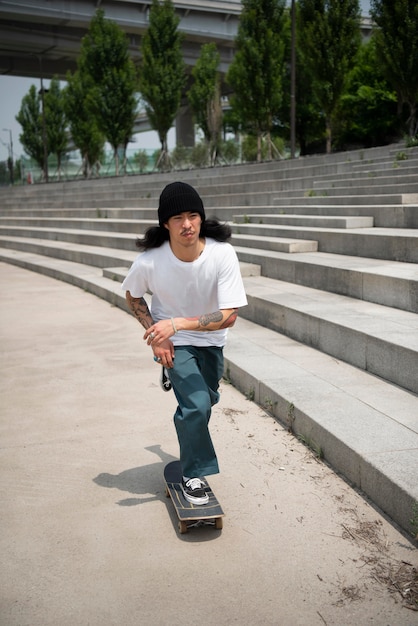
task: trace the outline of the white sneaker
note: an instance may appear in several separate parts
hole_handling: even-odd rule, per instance
[[[188,502],[198,505],[206,505],[209,501],[209,497],[205,490],[205,483],[199,478],[191,478],[186,480],[183,478],[181,482],[181,486],[184,496]]]
[[[163,390],[167,392],[171,390],[172,386],[166,369],[163,365],[162,368],[160,380],[160,386],[161,386]]]

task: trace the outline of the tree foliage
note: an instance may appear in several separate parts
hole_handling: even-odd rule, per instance
[[[180,106],[182,93],[186,81],[185,68],[181,47],[181,36],[178,30],[179,19],[175,14],[173,3],[169,0],[165,0],[161,3],[157,0],[153,0],[149,13],[149,26],[143,37],[141,48],[142,57],[140,71],[139,86],[145,105],[146,112],[152,128],[157,131],[161,145],[159,164],[163,167],[168,166],[168,158],[167,135],[173,123]]]
[[[83,83],[88,89],[87,103],[90,110],[96,119],[98,128],[113,148],[117,175],[119,170],[118,147],[123,146],[124,162],[126,164],[126,148],[132,136],[137,107],[136,91],[137,87],[136,71],[132,60],[129,55],[128,42],[126,35],[116,23],[106,19],[103,10],[97,10],[90,24],[88,33],[82,41],[78,67],[82,77]]]
[[[302,43],[303,62],[308,71],[312,74],[314,91],[325,118],[327,147],[327,152],[331,152],[333,116],[336,110],[344,90],[348,74],[354,63],[356,53],[360,44],[360,14],[358,0],[299,0],[300,29],[298,34]]]
[[[360,144],[367,147],[387,143],[398,137],[399,133],[397,113],[397,100],[396,93],[385,78],[376,48],[376,41],[373,36],[369,41],[363,44],[359,49],[355,66],[348,75],[347,88],[341,99],[341,103],[338,112],[339,123],[336,123],[339,145]]]
[[[298,5],[296,2],[296,70],[295,101],[296,105],[295,126],[295,134],[300,154],[306,155],[312,147],[317,147],[324,142],[324,122],[319,103],[314,90],[314,79],[304,60],[304,40],[298,36],[299,26],[299,16]],[[290,139],[291,83],[291,12],[286,10],[283,32],[283,39],[285,46],[284,58],[286,62],[283,80],[283,97],[279,112],[279,119],[275,129],[279,136]]]
[[[414,137],[418,132],[417,110],[418,102],[418,0],[371,0],[371,15],[378,28],[376,35],[378,50],[387,78],[397,93],[400,107],[407,105],[409,112],[407,122],[409,136]]]
[[[236,53],[227,74],[227,80],[234,92],[231,102],[232,107],[241,120],[244,129],[256,134],[258,146],[257,157],[261,161],[261,140],[263,134],[267,134],[270,154],[271,158],[271,148],[270,133],[282,100],[282,81],[284,69],[284,45],[281,37],[284,21],[285,0],[243,0],[241,13],[236,40]]]
[[[202,46],[199,58],[192,70],[192,74],[194,81],[191,88],[188,93],[188,98],[195,116],[197,124],[203,132],[206,140],[210,144],[211,163],[214,164],[222,126],[222,110],[220,98],[220,74],[218,70],[220,60],[220,56],[215,43],[209,43]]]
[[[22,132],[18,137],[26,153],[43,169],[44,151],[42,127],[41,100],[37,91],[35,85],[31,85],[28,93],[23,97],[20,110],[16,116],[16,119],[22,128]]]
[[[73,74],[67,73],[67,86],[64,91],[65,95],[65,106],[69,123],[70,133],[75,146],[79,149],[82,159],[82,164],[83,174],[85,178],[90,177],[96,168],[97,170],[102,155],[105,142],[105,138],[103,134],[99,129],[95,115],[93,114],[89,105],[89,81],[85,82],[79,69]]]
[[[60,80],[55,77],[51,80],[49,89],[45,96],[45,110],[46,124],[49,152],[57,156],[58,172],[58,178],[60,180],[62,159],[67,150],[68,141],[67,128],[67,118],[65,110],[65,96],[60,87]]]

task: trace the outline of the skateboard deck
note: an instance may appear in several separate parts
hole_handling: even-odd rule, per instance
[[[206,479],[202,479],[205,483],[205,490],[209,497],[209,502],[204,505],[198,505],[190,503],[185,498],[181,486],[182,475],[181,466],[179,461],[174,461],[167,464],[164,469],[164,477],[166,485],[166,496],[170,498],[173,503],[179,521],[178,526],[181,535],[186,533],[189,528],[210,525],[217,529],[222,529],[224,512],[208,483]]]

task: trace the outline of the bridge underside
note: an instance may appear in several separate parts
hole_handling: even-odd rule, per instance
[[[148,27],[148,17],[151,1],[107,0],[92,2],[85,0],[56,0],[52,1],[28,0],[0,0],[0,73],[17,76],[50,78],[55,75],[63,79],[67,71],[75,70],[81,41],[97,8],[102,8],[108,18],[116,22],[128,34],[131,56],[137,64],[140,57],[139,50],[142,36]],[[185,0],[173,3],[180,18],[179,30],[184,34],[183,50],[187,67],[193,66],[199,55],[202,44],[215,41],[221,55],[221,72],[225,73],[233,56],[233,42],[236,35],[241,5],[239,0],[222,1],[208,0],[194,1]]]

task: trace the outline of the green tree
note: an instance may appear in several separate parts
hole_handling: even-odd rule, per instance
[[[58,180],[61,176],[61,172],[62,156],[66,153],[68,144],[67,125],[67,119],[65,111],[64,95],[60,88],[60,81],[55,77],[51,80],[49,89],[45,96],[45,110],[48,144],[50,153],[56,155],[57,159]]]
[[[9,183],[10,181],[10,177],[8,172],[7,161],[1,161],[0,164],[0,185],[5,185]]]
[[[414,137],[418,131],[417,110],[418,98],[418,0],[371,0],[371,15],[378,28],[376,35],[379,53],[387,78],[397,93],[400,111],[403,105],[407,106],[409,112],[407,122],[409,136]]]
[[[257,137],[257,160],[261,160],[261,147],[263,134],[267,134],[268,146],[268,158],[271,158],[271,139],[270,135],[274,121],[280,107],[282,96],[282,83],[284,68],[284,44],[281,37],[284,21],[285,0],[243,0],[237,36],[235,41],[236,53],[227,74],[227,80],[234,92],[231,98],[231,104],[241,121],[244,130],[254,133]]]
[[[299,0],[300,27],[298,35],[303,46],[303,55],[307,70],[312,74],[315,96],[319,103],[325,118],[326,134],[326,147],[327,153],[331,153],[333,117],[343,93],[348,74],[354,63],[356,53],[360,44],[360,13],[358,0]]]
[[[26,153],[43,169],[44,163],[44,150],[42,128],[41,101],[35,86],[31,85],[28,93],[22,98],[21,107],[15,118],[22,127],[22,132],[18,137]]]
[[[367,147],[384,144],[391,141],[398,135],[397,100],[396,92],[391,88],[385,77],[377,53],[375,36],[361,46],[358,52],[356,64],[348,76],[346,92],[343,94],[337,116],[340,122],[336,124],[336,135],[340,145],[361,143]]]
[[[306,155],[312,148],[317,149],[319,142],[324,143],[324,122],[320,106],[314,91],[314,79],[307,66],[303,39],[299,36],[300,26],[299,7],[296,2],[296,79],[295,100],[296,104],[295,127],[295,137],[301,155]],[[284,27],[282,36],[285,46],[285,58],[288,62],[285,66],[285,72],[283,80],[283,97],[279,113],[279,120],[280,124],[277,130],[290,141],[291,80],[291,18],[290,11],[286,11]]]
[[[167,136],[180,106],[182,92],[186,81],[184,60],[182,56],[181,43],[182,38],[178,30],[179,18],[175,15],[174,6],[171,0],[164,0],[161,4],[157,0],[153,0],[149,14],[149,26],[142,40],[141,51],[142,56],[140,72],[139,85],[148,118],[152,127],[158,134],[161,145],[161,150],[157,165],[164,168],[169,166],[169,157],[167,145]]]
[[[124,167],[126,166],[126,148],[132,136],[137,107],[136,91],[137,83],[135,68],[133,62],[129,57],[128,40],[125,34],[115,22],[105,19],[104,10],[97,10],[95,15],[91,21],[87,35],[82,40],[80,57],[78,63],[78,68],[83,76],[86,84],[89,88],[88,103],[90,110],[96,119],[98,127],[112,147],[115,161],[116,176],[119,172],[119,160],[118,149],[121,145],[123,149]]]
[[[64,91],[65,95],[65,107],[67,115],[69,121],[70,133],[75,146],[79,149],[82,159],[82,168],[84,177],[89,178],[94,171],[98,169],[100,161],[103,155],[105,140],[103,133],[99,129],[97,120],[89,105],[89,80],[83,82],[83,76],[79,70],[73,74],[67,73],[67,86]]]
[[[215,43],[209,43],[202,46],[198,60],[192,70],[192,74],[194,81],[187,95],[196,119],[198,125],[204,133],[204,136],[210,147],[211,163],[215,164],[217,149],[219,144],[222,125],[222,110],[220,98],[220,74],[218,70],[220,60],[220,56]]]

